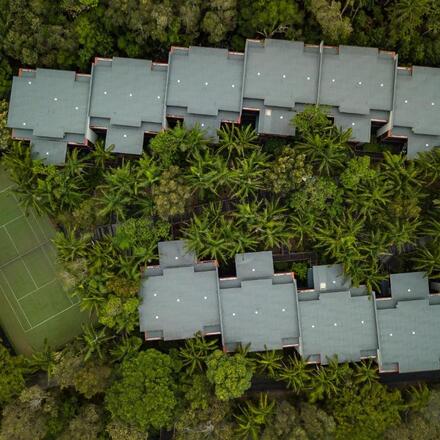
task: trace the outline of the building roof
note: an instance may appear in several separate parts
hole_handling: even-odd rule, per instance
[[[11,95],[11,105],[9,110],[8,121],[8,127],[29,131],[29,139],[36,137],[51,138],[61,140],[69,140],[68,134],[79,134],[85,137],[87,118],[87,107],[90,76],[76,75],[75,72],[58,70],[44,69],[39,68],[34,71],[22,70],[20,76],[14,77]]]
[[[413,273],[395,274],[390,276],[391,286],[391,298],[376,298],[376,310],[379,341],[379,365],[381,371],[397,371],[401,373],[436,370],[440,369],[440,342],[437,336],[440,331],[440,304],[430,303],[429,284],[424,274],[420,272]]]
[[[167,107],[180,107],[190,116],[189,125],[193,125],[198,122],[198,118],[208,117],[217,117],[221,111],[232,112],[234,116],[234,120],[238,120],[241,112],[241,93],[243,73],[243,65],[244,55],[223,49],[196,47],[186,48],[172,48],[169,55],[169,72],[167,92]],[[217,123],[215,127],[204,127],[213,130],[220,128],[220,121],[216,119]],[[199,121],[209,125],[211,119]]]
[[[229,351],[235,350],[240,343],[243,347],[250,344],[249,351],[263,351],[267,349],[281,349],[286,346],[299,344],[299,335],[296,286],[292,274],[286,274],[274,275],[273,267],[272,252],[256,252],[236,255],[235,260],[236,264],[237,278],[220,280],[220,297],[224,347]]]
[[[299,42],[280,40],[267,39],[262,41],[248,40],[246,46],[246,66],[243,98],[263,100],[265,106],[274,107],[280,107],[286,109],[294,109],[297,102],[311,104],[316,103],[319,66],[319,47],[305,46],[303,42]]]
[[[162,125],[167,71],[166,66],[154,64],[149,60],[144,60],[114,57],[113,59],[107,60],[97,59],[93,68],[93,78],[90,111],[90,116],[109,119],[112,125],[140,127],[143,122],[151,122],[159,124],[159,130]]]
[[[396,88],[395,105],[393,117],[393,125],[400,127],[410,127],[415,134],[440,136],[440,126],[438,122],[440,119],[440,69],[436,68],[414,66],[410,69],[399,68],[397,72],[397,81]]]
[[[67,151],[67,141],[60,141],[37,138],[34,138],[31,142],[31,154],[33,159],[39,159],[43,160],[43,163],[48,164],[59,165],[64,164]]]
[[[184,339],[193,337],[199,331],[205,334],[220,332],[220,325],[218,295],[218,282],[217,267],[215,262],[196,263],[194,255],[184,249],[184,242],[177,242],[159,243],[160,266],[147,268],[142,279],[140,293],[142,303],[139,309],[141,331],[145,332],[147,339],[162,338],[166,340]]]
[[[313,276],[315,289],[301,292],[298,294],[301,338],[300,349],[301,355],[313,362],[327,363],[327,359],[337,354],[339,361],[358,361],[365,357],[375,357],[377,350],[377,336],[373,301],[365,288],[351,288],[350,280],[343,276],[341,265],[313,266]]]
[[[141,155],[143,150],[144,134],[143,128],[117,125],[108,125],[105,146],[106,150],[112,146],[113,146],[113,152],[118,153]]]
[[[337,107],[341,113],[368,115],[372,109],[390,111],[392,107],[395,64],[395,55],[389,52],[382,52],[375,48],[350,46],[342,45],[338,47],[325,47],[323,53],[319,104]]]
[[[38,69],[34,71],[23,70],[20,77],[14,78],[8,124],[13,130],[14,137],[29,140],[46,139],[84,144],[96,136],[90,128],[107,130],[106,147],[114,144],[116,153],[142,154],[145,133],[156,133],[168,125],[167,118],[181,118],[187,127],[198,125],[215,141],[222,122],[240,122],[242,110],[254,110],[259,111],[256,130],[260,134],[291,136],[296,132],[290,121],[307,105],[321,104],[326,106],[336,125],[352,131],[351,141],[362,143],[370,142],[371,120],[385,124],[376,134],[406,138],[408,158],[440,144],[440,110],[439,69],[415,66],[410,69],[397,68],[397,55],[373,48],[346,46],[333,47],[309,45],[299,42],[267,39],[262,41],[247,40],[245,54],[230,52],[225,49],[199,47],[171,48],[168,65],[156,64],[151,61],[121,58],[97,59],[92,69],[92,78],[72,72]]]
[[[431,135],[415,134],[410,128],[404,127],[393,127],[392,131],[393,137],[403,137],[407,139],[407,143],[406,147],[407,151],[406,157],[410,159],[414,159],[418,153],[423,152],[430,151],[432,148],[440,146],[440,135]]]
[[[96,59],[93,69],[93,77],[90,108],[91,123],[100,120],[107,120],[106,126],[108,127],[106,146],[115,145],[114,152],[132,154],[142,154],[144,132],[148,125],[148,131],[152,130],[158,132],[162,128],[167,74],[167,66],[155,64],[149,60],[143,60],[115,57],[111,59]],[[104,125],[102,121],[98,123]]]
[[[311,272],[310,287],[317,291],[335,291],[348,290],[351,286],[351,279],[345,275],[341,264],[334,264],[332,265],[324,265],[314,266]]]
[[[213,262],[197,262],[195,254],[188,250],[184,241],[159,242],[159,266],[146,268],[141,285],[140,327],[148,339],[162,338],[168,340],[189,338],[199,331],[205,334],[221,333],[224,350],[234,351],[240,343],[243,347],[250,344],[250,351],[281,349],[287,346],[297,346],[301,355],[310,361],[325,364],[336,354],[339,361],[356,362],[368,357],[377,357],[381,371],[413,372],[417,371],[440,370],[440,343],[437,336],[440,330],[440,295],[429,295],[428,279],[420,272],[390,275],[391,298],[381,299],[369,294],[365,286],[353,287],[349,278],[344,276],[342,265],[315,265],[309,273],[309,289],[298,291],[292,274],[274,274],[272,252],[254,252],[235,255],[236,277],[218,279],[217,265]]]

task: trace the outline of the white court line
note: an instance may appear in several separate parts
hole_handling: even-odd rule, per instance
[[[24,259],[21,256],[21,260],[25,268],[33,282],[36,288],[37,290],[38,288],[38,286],[33,277],[26,264],[25,263]],[[16,250],[19,255],[20,255],[20,253],[7,229],[5,229],[6,232],[9,237],[13,243]],[[18,300],[16,296],[17,302]],[[15,292],[14,295],[15,297]]]
[[[4,291],[2,287],[0,285],[0,289],[2,293],[9,305],[19,324],[23,331],[23,332],[27,332],[26,331],[21,322],[21,320],[18,315],[15,309],[12,305],[7,295]],[[26,318],[26,315],[25,316]]]
[[[9,282],[3,271],[1,272],[4,279],[8,285],[10,289],[13,294],[18,305],[27,321],[30,326],[31,328],[32,326],[32,325],[29,320],[21,305],[18,300],[14,290],[13,289]]]
[[[52,280],[46,283],[34,290],[28,293],[16,301],[20,301],[37,292],[41,289],[57,281],[56,279],[52,279]]]
[[[12,223],[17,220],[23,217],[25,217],[25,215],[24,214],[20,214],[22,215],[18,216],[11,220],[7,222],[0,226],[5,227],[11,223]]]
[[[20,253],[13,239],[12,238],[12,237],[7,229],[5,227],[5,231],[8,236],[13,244],[14,247],[18,255],[20,255]]]
[[[32,275],[23,258],[21,258],[21,260],[22,262],[25,267],[25,268],[33,282],[36,288],[37,291],[39,289],[39,287],[34,279]]]
[[[75,303],[65,309],[46,319],[32,327],[28,330],[25,332],[28,332],[40,326],[54,318],[59,315],[76,306],[76,305],[80,305],[77,303]]]

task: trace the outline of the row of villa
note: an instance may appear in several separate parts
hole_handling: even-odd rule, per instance
[[[344,46],[306,45],[301,42],[267,39],[247,41],[244,53],[229,52],[225,49],[199,47],[171,48],[167,63],[157,63],[147,60],[119,58],[108,59],[96,58],[89,74],[47,69],[22,69],[13,81],[8,123],[14,138],[31,141],[33,156],[54,164],[64,164],[68,144],[91,146],[99,133],[105,133],[107,148],[114,144],[114,153],[140,155],[148,137],[180,121],[190,128],[197,124],[215,140],[217,131],[224,122],[253,123],[258,133],[264,135],[291,136],[296,133],[291,119],[307,105],[324,105],[337,126],[352,130],[352,142],[361,144],[376,140],[397,140],[402,143],[409,159],[440,144],[440,69],[415,66],[411,68],[399,67],[397,54],[372,48]]]
[[[197,332],[207,335],[221,334],[224,351],[235,351],[239,345],[250,345],[250,351],[276,350],[294,346],[300,354],[310,362],[326,364],[330,358],[336,355],[339,361],[357,362],[365,358],[376,358],[380,372],[409,373],[440,370],[440,283],[430,283],[423,272],[415,272],[390,275],[390,295],[385,297],[368,293],[366,286],[354,287],[343,273],[341,265],[314,266],[309,273],[309,288],[299,290],[293,273],[275,273],[272,252],[256,252],[235,255],[236,277],[219,279],[217,262],[213,261],[198,262],[194,253],[188,251],[184,241],[159,242],[159,266],[147,267],[144,271],[141,285],[140,328],[147,340],[163,339],[168,341],[190,338]]]

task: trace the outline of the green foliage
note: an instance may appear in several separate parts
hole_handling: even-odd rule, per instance
[[[103,413],[102,408],[94,404],[85,404],[80,408],[78,413],[75,417],[71,419],[65,431],[59,437],[60,440],[95,440],[103,430]]]
[[[249,360],[239,353],[231,356],[217,350],[209,356],[207,363],[208,368],[206,374],[208,379],[215,387],[215,393],[218,399],[223,400],[227,400],[240,397],[251,385],[251,381],[253,373],[253,368]]]
[[[268,350],[265,346],[265,351],[257,354],[256,364],[257,366],[257,371],[261,374],[266,374],[270,377],[275,378],[282,366],[281,360],[282,362],[283,357],[282,353],[274,350]]]
[[[148,440],[148,433],[142,431],[135,427],[131,425],[126,424],[122,422],[113,420],[107,425],[106,430],[109,435],[111,440]]]
[[[307,280],[309,265],[307,262],[296,262],[298,263],[293,263],[291,267],[291,271],[295,273],[295,277],[303,281]]]
[[[324,411],[316,406],[300,401],[298,407],[292,406],[286,399],[276,403],[273,416],[267,423],[262,433],[261,440],[281,440],[288,439],[311,440],[329,440],[334,438],[335,426],[334,419]]]
[[[167,219],[185,212],[185,208],[190,197],[190,191],[184,180],[178,167],[174,166],[171,166],[161,174],[159,183],[153,186],[152,192],[156,210],[159,216],[163,219]]]
[[[176,440],[232,440],[236,438],[234,430],[235,425],[231,422],[232,414],[232,407],[230,401],[222,401],[213,396],[204,376],[195,375],[192,390],[186,392],[185,396],[187,403],[186,407],[178,418],[175,424],[175,436]]]
[[[361,156],[349,160],[348,164],[346,166],[345,170],[341,173],[340,180],[343,186],[348,189],[355,189],[361,183],[374,181],[378,176],[377,171],[371,168],[370,160],[369,156]]]
[[[25,383],[24,378],[24,365],[22,357],[16,357],[12,356],[0,340],[0,372],[1,370],[0,379],[0,408],[5,404],[12,400],[16,396],[17,396],[24,387]]]
[[[8,149],[12,142],[10,129],[6,127],[7,122],[8,108],[8,102],[4,100],[0,100],[0,152],[4,152]],[[0,77],[0,97],[1,95],[1,75]],[[1,68],[0,71],[1,73]]]
[[[197,371],[202,373],[204,371],[208,357],[216,349],[217,341],[215,340],[206,340],[202,334],[198,333],[194,338],[185,340],[185,346],[179,350],[179,355],[182,360],[182,364],[186,367],[189,374],[192,375]]]
[[[371,386],[359,386],[361,387],[347,386],[339,389],[338,392],[332,399],[328,400],[328,405],[337,424],[336,439],[355,438],[361,440],[381,439],[386,430],[400,422],[400,416],[399,412],[402,408],[403,403],[399,390],[390,391],[383,385],[376,382]]]
[[[263,0],[253,1],[249,0],[240,1],[239,8],[239,33],[245,37],[251,38],[257,35],[267,38],[281,35],[285,38],[292,39],[299,37],[301,25],[303,18],[303,12],[296,2],[285,0],[273,0],[268,2]]]
[[[275,406],[275,401],[269,402],[267,394],[260,393],[257,405],[253,404],[250,400],[246,402],[246,407],[241,407],[241,414],[235,416],[238,425],[237,430],[238,436],[241,438],[246,439],[250,438],[254,440],[259,440],[261,428],[265,425],[272,414]]]
[[[173,420],[175,408],[177,404],[176,385],[174,376],[176,367],[173,363],[171,357],[154,349],[150,349],[123,361],[121,368],[121,377],[113,383],[106,395],[106,406],[115,420],[119,420],[137,427],[142,431],[146,431],[150,428],[157,429],[170,427]]]
[[[341,2],[337,2],[329,0],[310,0],[310,10],[321,27],[323,35],[327,42],[330,43],[342,44],[347,42],[353,30],[349,16],[343,16],[343,11]]]
[[[226,151],[228,160],[234,156],[245,156],[245,153],[251,150],[258,149],[257,142],[258,136],[254,129],[249,125],[242,128],[233,124],[231,125],[226,125],[219,130],[218,129],[219,143],[219,147],[218,152]]]
[[[0,52],[0,99],[7,97],[9,90],[11,86],[12,73],[12,69],[8,62],[6,58],[5,59]],[[0,107],[4,105],[5,104],[1,104]],[[0,27],[1,30],[1,24]],[[1,122],[0,125],[1,128]],[[2,136],[3,138],[3,133]]]
[[[282,149],[271,164],[267,177],[269,184],[269,186],[274,193],[278,194],[282,193],[287,194],[291,193],[301,185],[312,177],[312,168],[310,164],[306,163],[304,154],[299,154],[292,148],[287,146],[282,148]]]
[[[53,367],[51,376],[61,389],[72,387],[87,398],[89,399],[98,394],[104,392],[109,384],[109,380],[111,372],[111,368],[104,362],[99,360],[90,360],[84,361],[82,355],[68,348],[58,354],[56,363]]]
[[[29,388],[25,388],[17,399],[6,406],[3,411],[3,415],[0,433],[0,438],[7,440],[42,440],[48,438],[59,438],[58,436],[63,429],[68,418],[74,412],[71,403],[67,398],[65,404],[61,404],[60,397],[55,390],[44,390],[36,385]]]
[[[409,404],[410,410],[400,425],[394,426],[386,431],[384,438],[386,440],[395,440],[399,439],[406,440],[412,440],[435,439],[440,436],[440,393],[438,387],[428,391],[426,386],[421,388],[413,389],[410,395]],[[420,403],[420,394],[424,395]],[[417,405],[413,405],[417,400]],[[413,395],[418,394],[418,396]]]
[[[323,136],[332,130],[332,124],[326,113],[326,107],[318,106],[306,106],[304,111],[296,114],[292,122],[296,129],[296,131],[300,138],[317,135]]]
[[[98,319],[100,323],[118,332],[132,332],[138,325],[139,321],[138,308],[140,303],[138,298],[129,298],[127,299],[119,297],[115,295],[109,295],[106,301],[100,309]]]
[[[147,258],[151,258],[155,255],[155,251],[158,242],[170,238],[170,224],[165,221],[160,220],[155,222],[150,218],[146,218],[131,218],[126,221],[117,227],[116,233],[113,239],[114,244],[123,250],[132,250],[135,255],[143,256]]]
[[[277,379],[286,383],[287,388],[291,388],[294,393],[298,394],[304,390],[308,385],[311,378],[311,371],[308,366],[307,361],[301,358],[295,357],[289,357],[285,363],[283,363],[280,369],[276,375]]]
[[[151,140],[150,145],[154,157],[157,157],[163,168],[168,168],[177,163],[182,159],[187,158],[205,148],[207,143],[202,130],[198,127],[190,129],[185,128],[182,124],[177,124],[174,128],[161,132]]]

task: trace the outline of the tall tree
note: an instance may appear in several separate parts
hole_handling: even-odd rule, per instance
[[[112,415],[113,419],[122,421],[137,426],[140,430],[145,431],[151,428],[155,430],[171,427],[178,400],[175,373],[176,364],[169,356],[154,349],[149,349],[123,361],[121,367],[120,376],[112,385],[106,395],[106,406]]]

